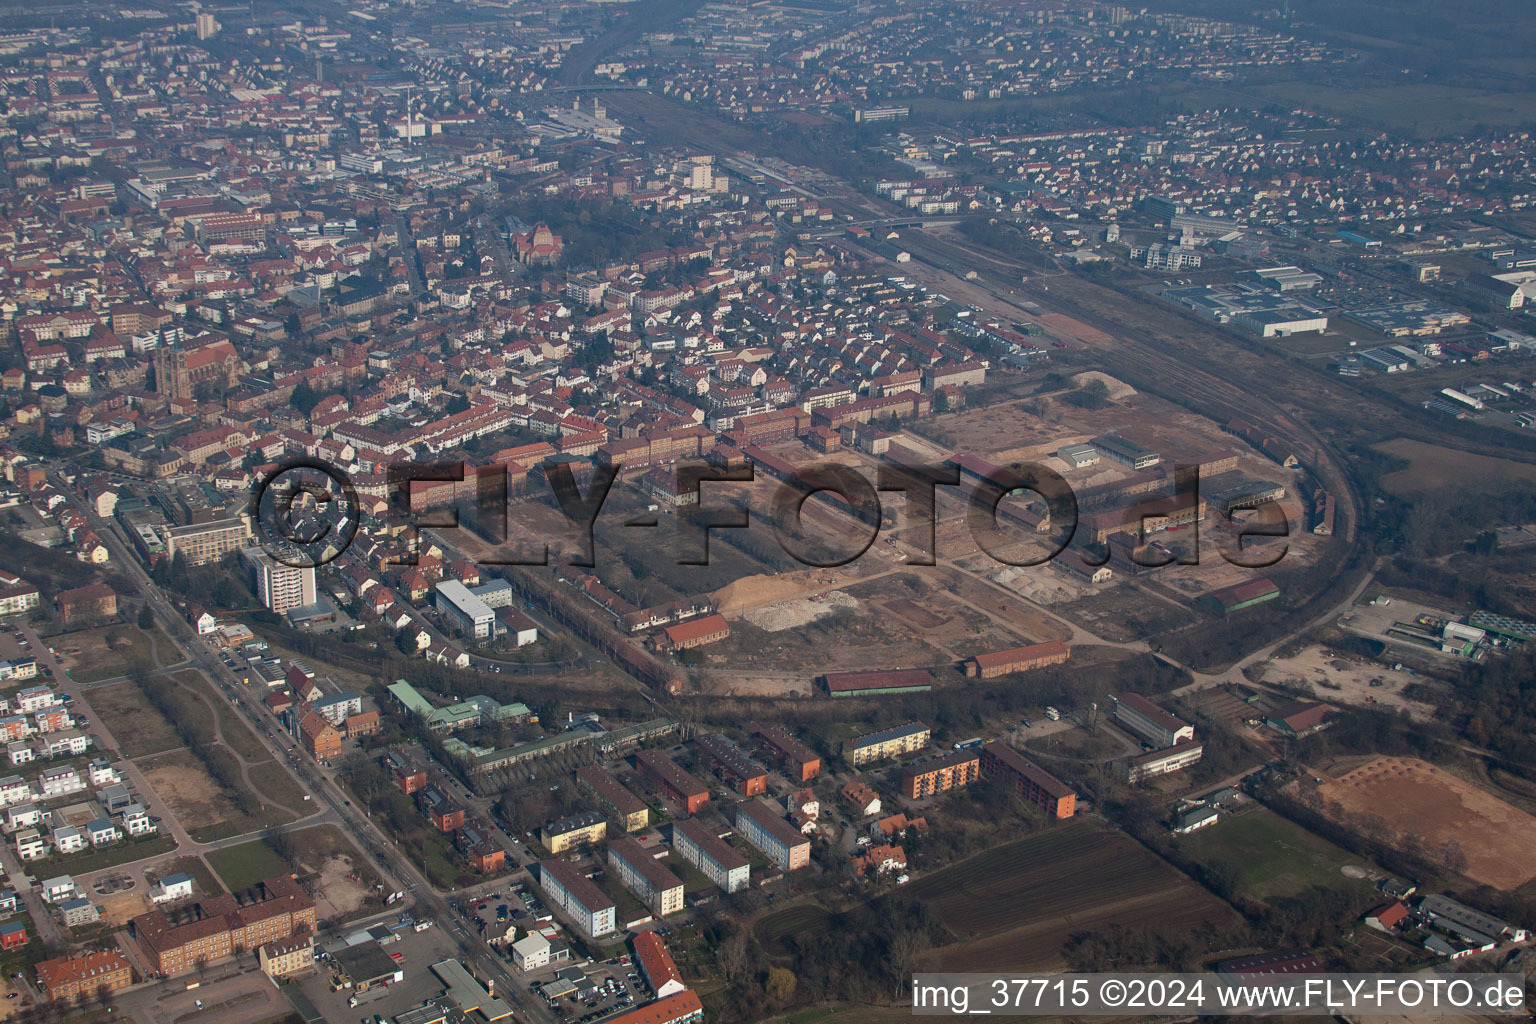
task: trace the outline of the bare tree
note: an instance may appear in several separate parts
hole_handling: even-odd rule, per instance
[[[891,937],[888,964],[893,976],[894,997],[900,998],[910,978],[912,971],[918,960],[930,947],[931,941],[926,929],[911,927],[898,929]]]

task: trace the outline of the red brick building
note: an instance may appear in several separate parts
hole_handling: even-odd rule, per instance
[[[92,997],[102,988],[112,991],[128,987],[132,982],[132,970],[128,960],[116,952],[95,952],[76,957],[66,957],[48,960],[37,964],[35,969],[38,986],[49,1000],[73,1000],[81,996]]]
[[[989,654],[977,654],[964,663],[964,675],[975,678],[993,678],[1004,675],[1064,663],[1070,658],[1070,647],[1061,640],[1016,648]]]
[[[809,747],[797,740],[785,730],[777,726],[764,728],[759,727],[751,729],[766,751],[783,764],[786,772],[794,781],[807,782],[819,775],[822,761]]]
[[[128,929],[156,973],[170,978],[244,950],[252,950],[272,941],[316,930],[316,913],[314,903],[289,876],[273,876],[240,897],[223,893],[171,911],[156,910],[131,919]]]
[[[651,780],[667,797],[687,814],[697,813],[709,799],[708,789],[700,781],[677,765],[669,756],[659,750],[647,749],[636,754],[636,764],[642,775]]]
[[[984,745],[981,752],[981,768],[986,775],[1001,778],[1027,800],[1057,818],[1068,818],[1075,814],[1076,793],[1072,788],[1029,761],[1016,751],[1000,741],[993,741]]]
[[[117,614],[117,594],[106,584],[94,584],[85,587],[58,592],[55,597],[55,605],[65,626],[71,626],[87,620],[111,618]]]
[[[657,636],[656,647],[663,651],[678,651],[701,646],[726,639],[730,636],[730,628],[724,617],[716,613],[694,620],[667,627]]]

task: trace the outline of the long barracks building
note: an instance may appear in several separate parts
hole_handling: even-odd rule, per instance
[[[734,743],[722,735],[712,733],[700,736],[696,742],[697,750],[730,785],[743,796],[753,796],[765,793],[767,786],[767,771]]]
[[[696,814],[709,799],[708,789],[699,780],[679,766],[664,752],[653,749],[645,749],[636,754],[636,762],[642,774],[649,779],[674,803],[686,814]]]
[[[1016,751],[1000,741],[991,741],[983,746],[981,752],[981,767],[985,775],[1001,778],[1027,800],[1046,811],[1051,817],[1068,818],[1075,814],[1076,793],[1072,788],[1029,761]]]
[[[696,819],[682,819],[672,825],[673,845],[685,861],[698,869],[723,892],[734,893],[748,886],[750,875],[750,863],[733,847]]]
[[[155,910],[131,919],[130,931],[157,974],[170,978],[196,968],[201,963],[217,961],[244,950],[253,950],[267,943],[317,929],[315,904],[289,876],[276,876],[259,883],[245,900],[223,893],[170,912]]]

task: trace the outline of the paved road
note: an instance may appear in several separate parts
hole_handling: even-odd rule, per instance
[[[471,927],[443,895],[434,889],[421,872],[394,846],[388,837],[345,796],[330,772],[313,764],[286,744],[275,719],[263,720],[271,714],[261,702],[245,700],[231,707],[250,724],[257,738],[278,762],[288,766],[334,821],[349,833],[383,880],[390,880],[418,904],[418,917],[434,917],[458,945],[461,958],[490,978],[502,995],[513,1001],[530,1024],[555,1024],[548,1006],[515,981],[506,963]],[[156,585],[152,583],[114,522],[103,521],[82,503],[82,512],[136,586],[174,647],[210,680],[238,685],[238,678],[215,658],[205,641],[195,635]],[[320,821],[307,818],[306,825]],[[55,483],[65,490],[62,480]]]

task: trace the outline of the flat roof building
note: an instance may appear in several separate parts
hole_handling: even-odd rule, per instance
[[[1134,470],[1145,470],[1157,465],[1160,460],[1159,454],[1116,434],[1105,434],[1093,439],[1092,444],[1104,457]]]
[[[1199,762],[1203,754],[1203,745],[1199,740],[1189,739],[1164,748],[1144,753],[1131,758],[1125,762],[1125,777],[1127,782],[1131,783],[1181,770]]]
[[[449,959],[432,964],[429,968],[447,988],[446,997],[465,1015],[476,1014],[485,1021],[490,1022],[511,1018],[513,1011],[507,1003],[491,994],[458,960]]]
[[[437,611],[458,630],[465,635],[477,639],[491,638],[495,630],[496,619],[495,610],[460,581],[453,579],[444,579],[437,584],[434,602]]]

